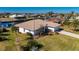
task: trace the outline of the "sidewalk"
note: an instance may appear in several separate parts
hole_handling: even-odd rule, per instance
[[[79,35],[77,34],[75,34],[70,32],[62,31],[58,32],[61,34],[63,34],[69,36],[76,38],[78,38],[79,40]]]

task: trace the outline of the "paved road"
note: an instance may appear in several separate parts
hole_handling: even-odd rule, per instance
[[[79,40],[79,35],[77,34],[76,34],[69,32],[63,30],[63,31],[58,32],[61,34],[63,34],[69,36],[76,38],[78,38]]]

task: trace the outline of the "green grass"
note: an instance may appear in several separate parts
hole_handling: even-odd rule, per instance
[[[58,34],[60,35],[50,35],[52,36],[48,35],[48,36],[41,37],[38,39],[36,40],[38,41],[42,44],[43,44],[44,47],[40,50],[49,51],[72,51],[79,50],[79,39],[77,39],[67,36],[62,35]]]
[[[77,34],[79,34],[79,31],[74,31],[72,26],[65,25],[61,27],[66,31],[71,32]]]
[[[43,44],[43,47],[39,50],[43,51],[41,50],[46,51],[77,51],[78,50],[79,52],[79,39],[76,39],[68,36],[57,34],[59,35],[56,34],[52,34],[54,35],[50,35],[42,36],[37,39],[36,40],[41,44]],[[8,37],[9,40],[3,41],[0,42],[0,51],[17,51],[15,41],[16,43],[16,38],[18,37],[20,39],[19,46],[23,46],[27,44],[27,39],[28,35],[18,33],[10,31],[8,32],[4,32],[8,34],[9,34]]]
[[[15,32],[10,31],[8,32],[4,32],[10,35],[8,35],[8,40],[4,41],[1,41],[0,44],[0,51],[8,50],[10,51],[13,50],[11,51],[16,51],[16,38],[19,38],[19,46],[23,46],[27,44],[27,38],[28,36],[24,34],[17,33]]]

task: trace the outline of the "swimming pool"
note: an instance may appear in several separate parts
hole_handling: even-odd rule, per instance
[[[12,22],[0,22],[0,27],[7,28],[12,27],[10,26],[14,26],[14,23]]]

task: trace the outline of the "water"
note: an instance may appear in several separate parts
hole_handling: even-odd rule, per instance
[[[14,23],[12,22],[1,22],[0,25],[0,27],[7,28],[8,28],[14,25]]]

